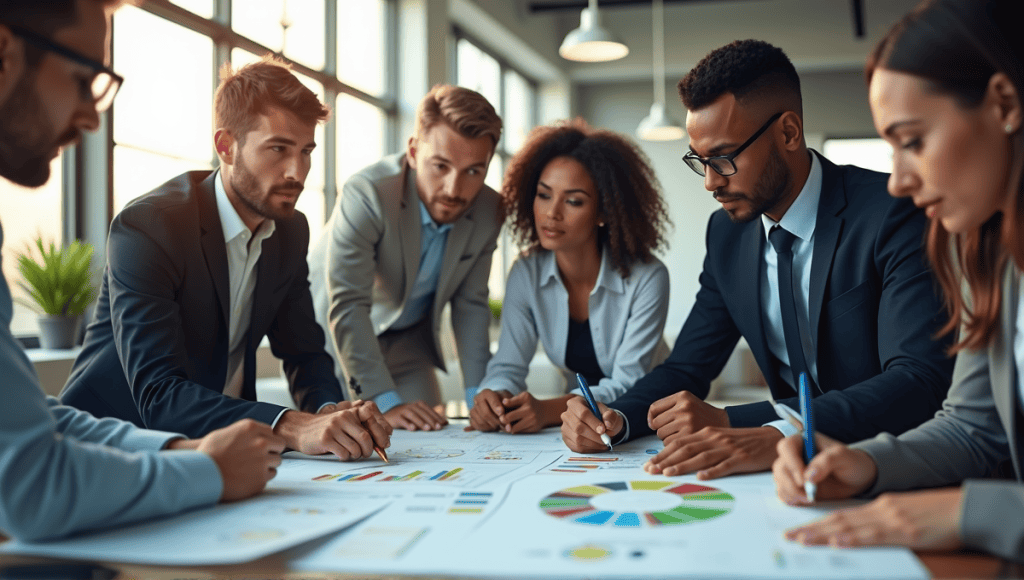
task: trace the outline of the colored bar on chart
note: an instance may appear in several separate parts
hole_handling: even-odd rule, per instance
[[[320,476],[312,478],[312,481],[326,481],[339,477],[339,475],[333,474],[325,474]]]
[[[429,480],[436,480],[442,477],[448,473],[448,471],[443,471],[429,478]]]
[[[348,481],[356,477],[357,477],[358,474],[351,474],[336,480],[340,482]]]
[[[589,463],[596,462],[612,462],[620,460],[618,457],[570,457],[565,460],[571,462],[585,462]]]
[[[415,471],[403,477],[398,479],[397,481],[407,481],[412,479],[419,475],[423,474],[425,472],[419,471]]]
[[[439,478],[439,481],[444,481],[452,478],[457,474],[462,471],[462,468],[455,468],[443,476]]]
[[[351,481],[361,481],[366,480],[381,474],[384,472],[377,470],[379,471],[374,471],[361,476],[354,479]]]
[[[389,476],[379,481],[384,482],[393,481],[397,479],[397,476]]]

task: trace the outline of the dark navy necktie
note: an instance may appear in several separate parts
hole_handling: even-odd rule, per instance
[[[801,372],[806,372],[813,393],[814,383],[805,360],[797,315],[795,295],[793,285],[793,263],[792,246],[797,237],[778,225],[774,225],[769,232],[769,240],[777,253],[779,298],[780,303],[785,341],[791,369],[793,373],[793,389],[799,392],[798,380]]]

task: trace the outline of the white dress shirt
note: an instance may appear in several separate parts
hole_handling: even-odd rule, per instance
[[[226,381],[223,394],[236,398],[240,398],[243,381],[244,361],[247,337],[252,315],[253,295],[258,275],[258,262],[262,252],[262,242],[274,233],[277,223],[271,219],[264,219],[254,234],[246,226],[229,200],[222,182],[223,174],[218,173],[214,179],[217,207],[225,242],[229,279],[230,309],[228,326],[229,332],[229,356]]]

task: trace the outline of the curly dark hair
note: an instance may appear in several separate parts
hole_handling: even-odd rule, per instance
[[[680,98],[688,110],[699,110],[709,105],[726,93],[732,93],[738,101],[757,93],[768,92],[777,94],[788,93],[799,102],[801,93],[799,77],[792,63],[782,50],[766,42],[752,39],[735,41],[712,51],[699,62],[677,85]],[[802,116],[802,110],[796,112]]]
[[[631,140],[614,132],[592,128],[582,119],[577,119],[535,128],[528,137],[527,141],[511,160],[505,174],[502,193],[513,236],[520,244],[532,249],[539,246],[533,208],[541,173],[551,160],[557,157],[569,157],[582,164],[596,184],[598,196],[598,214],[605,221],[598,234],[598,242],[609,251],[612,264],[623,277],[628,277],[632,263],[649,262],[653,251],[665,245],[664,232],[666,225],[670,223],[657,179],[646,156]]]

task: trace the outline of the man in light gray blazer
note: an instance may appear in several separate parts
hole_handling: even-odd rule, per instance
[[[274,475],[285,443],[266,426],[247,419],[209,434],[200,440],[185,440],[182,435],[141,429],[117,419],[98,419],[44,395],[29,359],[11,332],[12,302],[7,282],[0,271],[0,388],[4,396],[0,417],[0,534],[27,541],[53,538],[97,527],[117,525],[224,501],[240,499],[260,492]],[[110,104],[121,81],[105,66],[110,9],[119,3],[113,0],[49,0],[44,6],[36,0],[6,0],[0,6],[0,176],[22,186],[37,187],[48,182],[50,161],[83,132],[97,130],[100,112]]]
[[[438,84],[424,97],[417,110],[416,133],[410,138],[406,152],[388,157],[352,176],[345,185],[326,228],[309,253],[310,280],[316,314],[327,335],[327,351],[337,358],[339,377],[354,397],[372,399],[394,428],[433,430],[448,423],[435,406],[441,402],[435,367],[447,371],[438,336],[442,309],[448,303],[465,387],[476,387],[483,378],[490,355],[488,332],[490,317],[487,282],[502,218],[500,196],[483,182],[501,132],[501,121],[488,101],[473,90]]]

